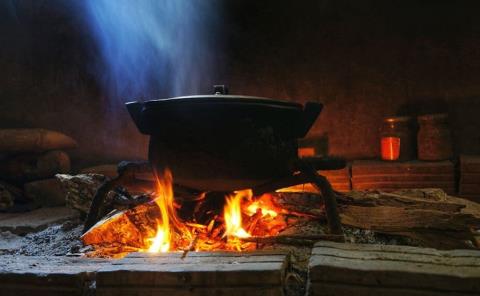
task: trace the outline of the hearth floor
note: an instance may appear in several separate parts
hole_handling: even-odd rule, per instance
[[[315,244],[309,255],[308,276],[303,280],[297,269],[293,268],[294,257],[292,253],[281,251],[225,252],[190,252],[183,258],[183,253],[175,252],[154,254],[144,253],[132,253],[122,259],[106,259],[60,256],[32,256],[10,255],[0,256],[0,295],[97,295],[101,296],[118,295],[257,295],[434,295],[480,295],[480,250],[462,250],[440,251],[435,249],[399,246],[339,243],[322,241]]]

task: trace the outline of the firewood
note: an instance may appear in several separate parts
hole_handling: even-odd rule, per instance
[[[65,199],[66,195],[62,185],[60,181],[55,178],[50,178],[52,179],[41,180],[28,183],[24,185],[25,196],[34,202],[34,204],[41,206],[46,206],[50,207],[55,206],[61,206],[65,205]]]
[[[472,247],[473,235],[471,229],[480,229],[480,204],[449,196],[445,196],[440,199],[419,197],[423,195],[428,195],[428,191],[420,190],[400,191],[395,193],[373,192],[351,192],[339,199],[340,213],[343,224],[363,229],[367,229],[382,233],[405,236],[419,241],[425,246],[443,249],[460,248],[467,248]]]
[[[110,178],[113,178],[118,176],[117,168],[117,164],[108,164],[104,165],[101,165],[90,167],[85,168],[80,171],[80,173],[85,174],[97,174],[104,175]]]
[[[26,154],[20,155],[0,161],[0,178],[14,182],[24,182],[54,177],[53,176],[58,173],[68,173],[70,170],[70,160],[69,155],[62,151],[57,150],[51,151],[41,154]]]
[[[43,129],[0,129],[0,153],[9,153],[32,152],[43,152],[51,150],[69,149],[77,147],[76,141],[70,137],[60,132]]]
[[[65,193],[66,205],[71,208],[79,211],[83,214],[87,214],[89,212],[92,201],[95,194],[97,190],[100,186],[105,180],[105,176],[101,175],[93,174],[81,174],[77,175],[57,174],[55,178],[59,179],[62,184]]]

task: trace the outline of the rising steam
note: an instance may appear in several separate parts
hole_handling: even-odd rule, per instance
[[[213,83],[214,78],[208,73],[213,73],[217,70],[214,66],[218,64],[215,60],[221,45],[218,39],[220,7],[221,1],[215,0],[84,0],[78,5],[84,20],[94,41],[98,59],[94,68],[107,96],[124,100],[135,98],[150,98],[161,95],[182,95],[202,92]]]

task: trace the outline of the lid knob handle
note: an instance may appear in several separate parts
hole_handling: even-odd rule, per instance
[[[214,85],[214,94],[217,95],[227,95],[228,93],[228,88],[224,85]]]

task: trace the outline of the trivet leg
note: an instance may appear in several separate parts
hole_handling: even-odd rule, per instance
[[[343,235],[343,231],[338,211],[337,206],[336,196],[329,181],[323,176],[317,173],[317,172],[313,167],[306,163],[302,163],[300,166],[300,171],[308,177],[313,184],[322,194],[324,198],[326,215],[327,220],[328,224],[331,234]]]

